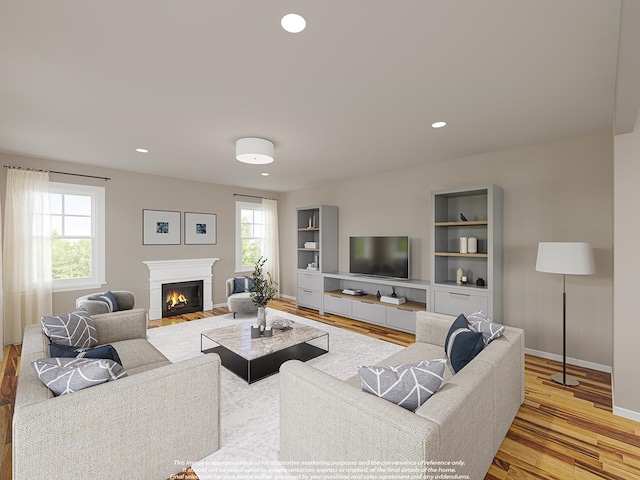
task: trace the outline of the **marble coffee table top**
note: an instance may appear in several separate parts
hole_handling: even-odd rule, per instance
[[[274,329],[272,337],[251,338],[250,327],[255,324],[255,320],[240,324],[203,331],[201,335],[207,338],[248,360],[252,360],[286,348],[306,342],[327,335],[328,337],[328,332],[320,329],[299,323],[291,322],[291,329],[283,331]]]

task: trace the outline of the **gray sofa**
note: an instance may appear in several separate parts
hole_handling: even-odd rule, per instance
[[[186,468],[178,462],[201,460],[220,448],[220,359],[215,353],[172,364],[146,340],[147,320],[145,309],[136,309],[91,317],[96,327],[99,344],[113,344],[129,376],[76,392],[56,397],[39,380],[31,364],[33,360],[48,356],[48,338],[42,334],[41,325],[31,325],[25,328],[13,419],[13,480],[32,480],[57,478],[72,479],[109,479],[134,477],[142,479],[164,479]]]
[[[300,361],[287,361],[280,370],[280,460],[284,462],[370,462],[417,462],[426,468],[449,468],[474,480],[484,478],[524,398],[524,331],[506,326],[504,336],[493,341],[456,375],[447,365],[442,387],[414,413],[361,390],[359,375],[343,382]],[[418,311],[415,343],[383,361],[378,365],[395,365],[445,357],[444,340],[455,317]],[[365,474],[366,478],[388,478],[391,472]],[[444,466],[425,462],[454,462],[462,460],[465,464]]]

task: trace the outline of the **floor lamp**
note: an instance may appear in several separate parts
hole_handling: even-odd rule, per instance
[[[595,273],[595,265],[592,246],[588,243],[576,242],[539,242],[536,266],[536,271],[563,275],[563,373],[551,375],[551,379],[556,382],[568,386],[577,386],[580,382],[566,374],[566,275],[590,275]]]

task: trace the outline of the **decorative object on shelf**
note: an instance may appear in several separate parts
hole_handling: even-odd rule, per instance
[[[580,242],[539,242],[536,265],[536,271],[548,273],[561,274],[563,279],[563,373],[551,375],[551,380],[566,386],[578,386],[579,382],[566,374],[566,275],[590,275],[596,273],[592,244]]]
[[[391,298],[397,298],[396,289],[396,287],[394,286],[392,286],[392,293]]]
[[[468,221],[466,217],[461,213],[460,212],[460,216],[461,220],[465,222]]]
[[[381,298],[381,294],[379,290],[378,290],[376,294],[377,299],[380,300]]]
[[[460,237],[459,240],[459,253],[468,253],[468,237]]]
[[[184,241],[185,245],[189,244],[208,245],[215,245],[217,241],[216,225],[217,215],[215,214],[185,212],[184,226],[185,230],[185,236]]]
[[[181,231],[180,219],[181,213],[178,211],[166,211],[143,209],[143,245],[179,245],[181,242]]]
[[[279,317],[275,317],[270,321],[270,325],[272,329],[274,329],[284,331],[288,330],[292,328],[291,326],[293,322],[291,320]]]
[[[312,228],[317,228],[316,219],[315,213],[312,217],[313,222],[312,223]]]
[[[466,284],[468,280],[466,275],[463,275],[461,278],[461,282],[462,284]]]
[[[313,228],[312,225],[313,225],[312,218],[313,217],[309,217],[308,227],[309,229]]]
[[[266,337],[271,337],[273,334],[272,328],[270,327],[266,327],[263,332],[263,336]]]
[[[462,268],[460,267],[459,267],[456,272],[456,283],[457,285],[461,285],[462,283],[462,277],[464,276],[464,272]]]
[[[260,330],[259,326],[251,326],[251,338],[259,338],[260,336]]]
[[[476,237],[468,237],[468,253],[473,254],[477,253],[478,251],[478,242]]]
[[[266,279],[262,269],[267,259],[260,256],[255,266],[254,271],[251,277],[248,277],[253,281],[253,286],[250,290],[250,297],[254,303],[258,308],[258,324],[262,330],[266,327],[266,314],[265,310],[267,303],[275,297],[277,293],[277,283],[274,281],[269,272],[266,272]]]
[[[481,277],[479,277],[476,281],[476,286],[483,287],[485,286],[485,282],[483,278]]]
[[[236,159],[241,162],[251,164],[268,164],[274,162],[274,144],[270,141],[262,138],[250,137],[241,138],[236,141]]]
[[[404,297],[397,297],[381,296],[380,301],[384,303],[388,303],[392,304],[399,305],[406,303],[406,298]]]

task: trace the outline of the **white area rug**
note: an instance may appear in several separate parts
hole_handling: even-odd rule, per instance
[[[277,374],[264,379],[250,385],[223,367],[221,371],[221,449],[192,466],[200,480],[220,480],[238,478],[231,468],[226,468],[224,464],[236,467],[244,465],[247,470],[260,463],[278,468],[279,428],[279,379]],[[328,373],[340,379],[346,379],[356,374],[359,365],[376,363],[401,350],[401,346],[268,308],[267,316],[277,315],[324,330],[329,332],[330,349],[328,353],[307,362],[311,366]],[[151,329],[148,332],[149,341],[174,363],[201,354],[201,332],[214,328],[250,321],[252,316],[238,316],[234,320],[231,314]],[[184,459],[189,462],[195,459]]]

